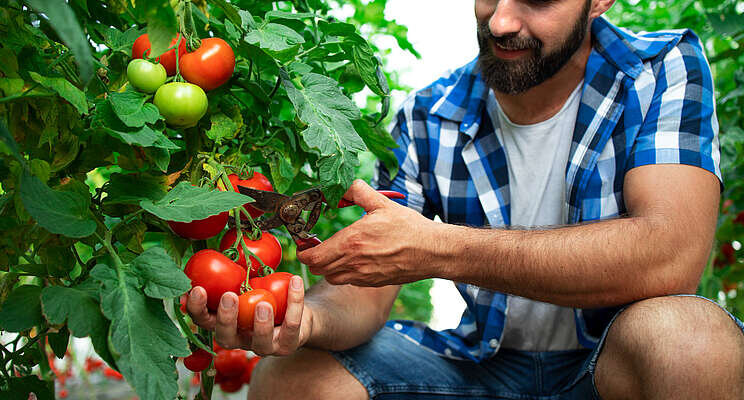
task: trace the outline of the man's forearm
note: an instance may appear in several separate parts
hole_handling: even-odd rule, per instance
[[[449,225],[443,227],[443,233],[451,240],[447,254],[440,258],[441,277],[560,305],[587,308],[623,304],[634,300],[673,293],[694,292],[711,245],[685,247],[684,232],[667,232],[675,227],[666,226],[663,218],[636,217],[610,220],[590,224],[545,230],[520,230],[476,229]]]
[[[379,288],[363,288],[349,285],[335,286],[329,284],[324,280],[314,286],[307,292],[305,301],[312,310],[313,314],[313,328],[306,346],[327,350],[345,350],[366,342],[379,330],[386,321],[393,303],[399,290],[399,286],[390,286]]]

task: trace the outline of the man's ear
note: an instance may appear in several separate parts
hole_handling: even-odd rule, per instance
[[[615,0],[591,0],[592,3],[589,18],[592,19],[597,18],[609,10],[611,6],[615,3]]]

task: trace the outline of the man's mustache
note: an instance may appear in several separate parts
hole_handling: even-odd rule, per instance
[[[494,36],[491,32],[487,25],[479,25],[478,31],[478,35],[482,43],[486,41],[490,41],[502,48],[510,50],[538,49],[542,47],[542,43],[540,40],[533,38],[518,37],[516,33],[500,36]]]

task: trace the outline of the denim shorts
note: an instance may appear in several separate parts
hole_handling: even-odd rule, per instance
[[[408,339],[393,329],[385,326],[369,343],[344,351],[331,353],[368,391],[370,399],[500,399],[545,400],[600,399],[594,383],[594,375],[596,364],[610,326],[610,322],[595,349],[587,349],[563,351],[537,352],[502,349],[493,357],[481,363],[444,358]],[[731,317],[744,332],[744,324],[729,313]],[[620,310],[612,321],[620,314]]]

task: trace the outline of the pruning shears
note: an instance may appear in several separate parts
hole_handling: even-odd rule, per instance
[[[320,188],[313,188],[296,193],[290,196],[271,191],[265,191],[238,185],[239,193],[252,197],[255,201],[250,205],[257,209],[271,215],[255,221],[259,229],[263,231],[284,226],[297,245],[299,252],[318,245],[322,242],[310,231],[318,221],[323,205],[327,202]],[[390,199],[401,199],[406,198],[403,194],[393,191],[377,191]],[[338,203],[338,208],[344,208],[355,204],[351,201],[343,199]],[[304,211],[310,211],[306,221],[302,216]]]

